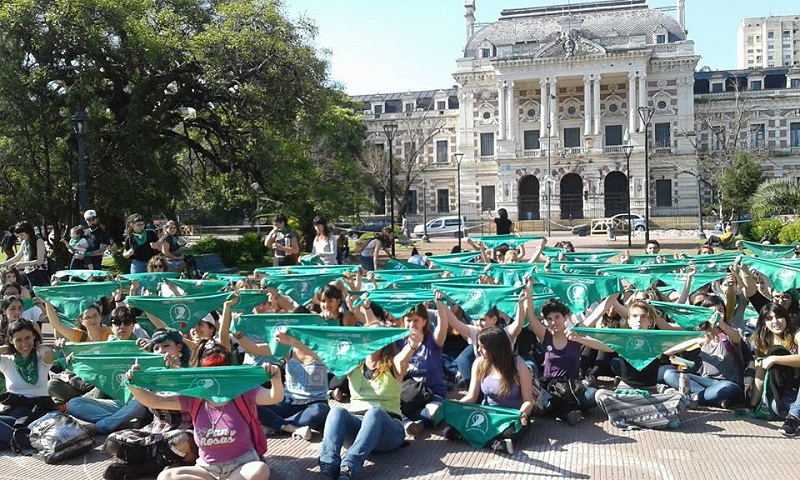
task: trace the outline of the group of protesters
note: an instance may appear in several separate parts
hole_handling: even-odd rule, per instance
[[[105,250],[112,242],[99,224],[97,212],[89,210],[66,242],[75,261],[48,279],[44,239],[25,221],[14,228],[20,248],[2,263],[2,303],[0,307],[0,371],[5,392],[0,398],[0,450],[18,440],[20,428],[34,429],[39,417],[66,414],[90,434],[105,436],[105,450],[116,459],[105,471],[104,478],[270,478],[265,457],[268,437],[284,435],[303,443],[321,435],[318,463],[322,477],[347,480],[366,475],[365,460],[374,452],[392,452],[430,429],[445,438],[511,455],[537,416],[550,416],[572,427],[580,423],[589,409],[602,408],[615,428],[679,428],[687,408],[739,409],[741,414],[784,421],[778,432],[792,438],[800,429],[798,302],[800,263],[795,247],[741,241],[722,253],[702,245],[696,254],[663,254],[653,239],[642,254],[616,250],[577,252],[568,241],[549,245],[546,237],[515,234],[506,216],[498,225],[507,233],[469,238],[470,250],[441,255],[413,255],[408,261],[392,258],[382,265],[381,252],[395,240],[389,228],[365,242],[351,263],[324,216],[313,219],[316,233],[310,254],[304,256],[286,217],[278,214],[263,244],[274,253],[274,265],[240,275],[211,273],[202,279],[185,279],[187,243],[174,221],[157,234],[140,214],[128,216],[123,255],[132,261],[130,272],[112,275],[99,267]],[[42,343],[41,323],[49,323],[57,336],[52,348]]]

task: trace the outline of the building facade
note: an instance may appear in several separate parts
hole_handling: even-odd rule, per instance
[[[792,16],[775,16],[743,19],[738,30],[737,46],[738,69],[782,67],[793,67],[800,66],[800,15]]]
[[[363,102],[371,143],[386,143],[382,125],[388,120],[399,124],[398,138],[413,132],[397,119],[440,117],[444,125],[417,160],[420,172],[411,185],[416,207],[426,206],[428,212],[455,212],[459,198],[464,212],[472,219],[493,215],[499,207],[507,209],[512,219],[524,221],[551,219],[555,226],[572,224],[572,220],[606,217],[627,211],[629,200],[632,213],[644,214],[649,201],[651,217],[696,215],[703,191],[698,186],[699,160],[724,141],[721,130],[733,135],[732,119],[738,118],[736,133],[739,144],[776,157],[769,169],[775,175],[793,175],[798,162],[794,144],[800,141],[800,77],[793,69],[713,72],[694,72],[699,59],[683,25],[683,2],[678,0],[676,18],[647,6],[645,0],[608,1],[503,11],[498,21],[480,28],[475,24],[475,1],[465,4],[466,42],[462,57],[456,61],[455,88],[441,91],[356,97]],[[748,138],[761,128],[763,141],[750,144]],[[405,154],[402,139],[394,144],[395,156]],[[747,115],[736,117],[737,108],[745,108]],[[647,162],[645,158],[645,138],[649,138]],[[407,100],[417,98],[412,109]]]

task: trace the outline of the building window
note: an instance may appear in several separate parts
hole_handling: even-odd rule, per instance
[[[414,109],[414,103],[408,102],[407,101],[404,105],[404,111],[407,112],[412,112]]]
[[[755,124],[750,126],[750,144],[751,148],[761,148],[765,146],[765,124]]]
[[[655,137],[655,148],[666,148],[671,147],[671,124],[667,122],[663,123],[656,123],[654,127]]]
[[[621,125],[606,125],[605,128],[605,142],[606,146],[618,146],[623,144],[623,133]]]
[[[495,188],[494,184],[489,186],[481,186],[481,211],[495,211]]]
[[[580,129],[579,127],[575,127],[571,128],[564,128],[564,148],[576,148],[581,146]]]
[[[721,126],[716,126],[711,129],[709,146],[711,151],[718,151],[722,149],[724,144],[725,132],[725,127]]]
[[[437,110],[446,110],[447,107],[446,102],[447,101],[437,101]]]
[[[525,130],[523,133],[523,146],[524,150],[540,150],[540,134],[539,130]]]
[[[716,82],[712,84],[712,93],[719,93],[724,92],[724,83],[720,82]]]
[[[758,80],[754,80],[750,82],[750,90],[761,90],[762,88],[762,81]]]
[[[436,163],[448,163],[449,159],[448,150],[448,140],[440,140],[436,142]]]
[[[449,189],[437,189],[437,213],[450,213]]]
[[[800,88],[800,78],[795,78],[790,80],[790,88]]]
[[[407,200],[407,207],[406,214],[418,214],[418,194],[417,190],[409,190]]]
[[[385,152],[385,145],[382,143],[377,143],[375,144],[375,148],[376,148],[383,152],[384,150]]]
[[[412,160],[416,152],[416,142],[403,142],[403,153],[407,161],[408,160]]]
[[[774,39],[774,32],[770,31],[769,33],[768,31],[767,38],[770,39]]]
[[[656,207],[672,207],[672,180],[668,179],[660,179],[656,181]]]
[[[480,156],[485,157],[494,157],[494,133],[488,132],[490,133],[480,133]]]
[[[379,104],[377,104],[373,106],[373,110],[375,114],[382,114],[383,112],[383,105]]]
[[[662,44],[666,43],[666,36],[662,34],[656,36],[656,43],[658,44]]]
[[[481,51],[481,57],[484,58],[490,58],[491,56],[491,49],[489,48],[483,48]]]
[[[794,122],[790,124],[790,147],[795,148],[800,146],[800,122]]]

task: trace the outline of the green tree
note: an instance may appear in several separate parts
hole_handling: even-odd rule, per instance
[[[800,186],[794,179],[786,178],[782,178],[763,183],[758,188],[751,198],[752,205],[751,210],[754,216],[762,217],[775,214],[791,213],[794,214],[800,212]]]
[[[746,152],[738,151],[731,164],[724,169],[721,178],[722,205],[723,211],[733,219],[740,213],[750,211],[751,198],[758,188],[764,181],[765,177],[761,165]]]

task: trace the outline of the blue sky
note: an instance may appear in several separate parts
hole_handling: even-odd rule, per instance
[[[463,0],[284,0],[286,12],[293,18],[302,15],[311,18],[320,30],[314,42],[320,50],[326,50],[332,79],[342,84],[349,94],[385,93],[446,88],[453,84],[452,73],[466,39]],[[695,52],[702,56],[698,67],[708,66],[714,69],[736,69],[736,43],[738,26],[742,18],[775,15],[800,15],[800,3],[796,0],[686,0],[686,19],[689,36],[695,43]],[[565,0],[477,0],[476,22],[496,22],[502,9],[568,3]],[[674,0],[647,0],[650,7],[675,6]]]

